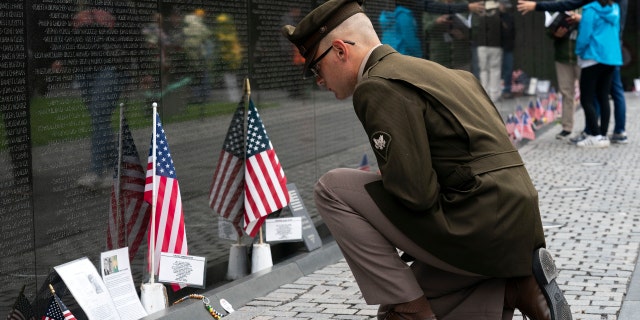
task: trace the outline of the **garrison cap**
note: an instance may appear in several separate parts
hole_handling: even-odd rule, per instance
[[[305,76],[311,76],[312,74],[309,70],[309,65],[312,61],[318,49],[318,45],[323,38],[330,32],[348,18],[357,13],[364,12],[361,6],[364,0],[329,0],[312,11],[301,20],[297,26],[286,25],[282,27],[282,32],[287,39],[293,43],[298,49],[300,53],[305,59],[303,74]]]

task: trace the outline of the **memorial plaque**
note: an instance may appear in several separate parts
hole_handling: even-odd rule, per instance
[[[296,187],[292,182],[287,185],[290,197],[290,202],[288,207],[294,217],[302,217],[302,236],[308,251],[312,251],[322,246],[322,241],[313,223]]]

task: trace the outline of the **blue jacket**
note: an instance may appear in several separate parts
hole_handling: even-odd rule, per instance
[[[617,66],[622,65],[622,57],[620,41],[620,10],[617,3],[603,6],[597,1],[583,6],[582,15],[582,19],[579,25],[578,36],[576,40],[576,54],[581,58],[585,60],[594,60],[602,64]]]
[[[422,57],[422,47],[417,32],[417,23],[411,10],[405,7],[398,5],[393,12],[387,11],[382,11],[379,18],[382,31],[381,43],[390,45],[400,53],[416,57]]]

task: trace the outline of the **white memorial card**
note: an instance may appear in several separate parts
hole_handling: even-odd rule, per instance
[[[114,304],[111,296],[105,284],[102,280],[97,270],[87,257],[78,259],[55,267],[54,268],[72,294],[74,298],[90,320],[115,320],[120,319],[119,314]]]
[[[118,249],[104,252],[101,253],[102,278],[110,294],[121,320],[136,320],[148,316],[137,294],[130,267],[128,247]]]
[[[177,254],[161,252],[158,280],[159,282],[184,284],[193,287],[205,288],[206,259],[203,257]]]
[[[288,218],[282,218],[266,219],[266,242],[289,241],[298,241],[302,240],[302,221],[301,217],[292,217]]]

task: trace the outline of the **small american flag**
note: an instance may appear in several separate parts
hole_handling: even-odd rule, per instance
[[[370,171],[370,166],[368,160],[367,154],[365,153],[358,167],[359,170],[366,171]]]
[[[75,316],[70,312],[66,306],[55,293],[54,293],[50,300],[47,310],[45,314],[42,318],[42,320],[76,320]]]
[[[7,317],[7,320],[35,320],[33,309],[30,303],[22,291],[16,301],[14,305],[12,310]]]
[[[241,222],[243,217],[244,201],[243,193],[244,189],[244,170],[243,172],[245,145],[244,124],[245,112],[244,101],[241,101],[238,106],[233,116],[227,132],[214,174],[209,195],[209,206],[224,218],[231,220],[233,225],[236,229],[238,237],[242,234]]]
[[[253,101],[249,99],[247,123],[246,147],[244,132],[244,107],[242,102],[239,106],[230,125],[214,176],[210,193],[210,206],[224,217],[233,221],[235,226],[239,224],[240,219],[244,219],[244,230],[249,236],[254,237],[260,229],[266,216],[286,206],[290,202],[284,172],[267,134]],[[244,204],[240,201],[244,192]],[[244,174],[241,174],[241,169],[244,164]]]
[[[153,269],[149,265],[149,270],[153,270],[153,275],[158,273],[160,256],[161,252],[173,253],[187,255],[187,243],[180,189],[168,143],[158,114],[156,113],[156,126],[154,131],[156,146],[154,155],[153,136],[149,154],[144,195],[144,200],[153,205],[155,193],[156,208],[155,213],[155,227],[149,227],[149,263],[151,263],[151,255],[154,254],[154,264]],[[151,231],[155,229],[155,253],[152,246]],[[154,159],[156,162],[154,170]],[[156,181],[154,186],[154,175]]]
[[[278,158],[268,137],[267,133],[253,101],[249,98],[249,107],[247,119],[247,138],[245,176],[245,204],[244,227],[246,233],[254,237],[259,230],[267,215],[285,207],[289,202],[289,194],[286,185],[286,178]]]
[[[145,174],[130,130],[127,121],[123,118],[121,135],[122,155],[120,165],[114,169],[114,183],[111,194],[111,204],[107,230],[107,250],[129,246],[129,259],[133,260],[141,244],[148,226],[151,210],[151,206],[144,200],[145,182]],[[120,169],[120,180],[118,180],[118,169]]]

